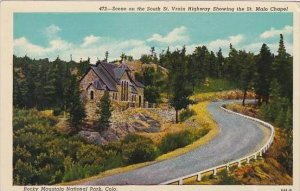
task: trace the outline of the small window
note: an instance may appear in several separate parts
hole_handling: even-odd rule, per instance
[[[94,91],[90,91],[90,99],[93,100],[94,98]]]

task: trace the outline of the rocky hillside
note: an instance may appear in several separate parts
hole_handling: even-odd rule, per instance
[[[97,132],[93,129],[88,127],[79,132],[79,136],[87,140],[88,142],[103,145],[107,144],[107,143],[120,140],[127,135],[131,133],[139,132],[152,133],[159,132],[162,124],[174,121],[175,111],[167,109],[153,109],[131,108],[127,109],[129,110],[121,111],[114,111],[112,116],[111,125],[109,129],[101,133]]]

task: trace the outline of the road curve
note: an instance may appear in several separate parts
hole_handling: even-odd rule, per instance
[[[159,162],[137,169],[131,171],[118,174],[85,182],[80,184],[87,185],[156,185],[163,182],[200,171],[240,158],[252,152],[266,142],[266,138],[271,134],[269,129],[260,125],[256,122],[246,119],[240,116],[228,113],[221,109],[220,106],[227,103],[234,102],[232,101],[221,101],[219,102],[213,102],[208,105],[208,110],[216,121],[220,129],[220,133],[212,140],[208,143],[198,148],[180,156]]]

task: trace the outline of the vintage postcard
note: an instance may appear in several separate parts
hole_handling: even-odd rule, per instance
[[[46,1],[1,1],[1,66],[0,70],[1,138],[1,191],[82,191],[169,190],[300,191],[299,179],[299,43],[300,5],[292,2],[230,2],[162,1],[144,2],[124,1],[120,2]]]

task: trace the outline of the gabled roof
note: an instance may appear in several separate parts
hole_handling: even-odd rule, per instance
[[[108,90],[113,91],[117,91],[116,84],[114,81],[114,80],[110,75],[102,66],[102,65],[98,64],[100,65],[97,64],[96,66],[91,66],[93,70],[97,75],[104,83],[107,86]]]
[[[135,80],[132,80],[133,82],[137,87],[144,88],[145,86],[141,83]]]
[[[131,71],[127,65],[123,62],[119,67],[118,65],[105,62],[101,62],[99,61],[95,64],[97,65],[92,65],[90,69],[88,71],[91,69],[95,72],[99,79],[95,79],[92,83],[93,86],[97,89],[106,89],[106,88],[110,91],[117,91],[117,87],[116,87],[120,82],[121,77],[126,73],[130,71]],[[137,91],[136,87],[140,87],[143,88],[144,86],[143,84],[135,80],[128,74],[129,78],[131,82],[132,90],[133,93],[137,92]],[[81,78],[83,79],[84,77],[87,73]]]
[[[114,71],[116,80],[119,81],[120,79],[123,75],[126,70],[123,68],[118,68],[120,67],[114,69]]]

